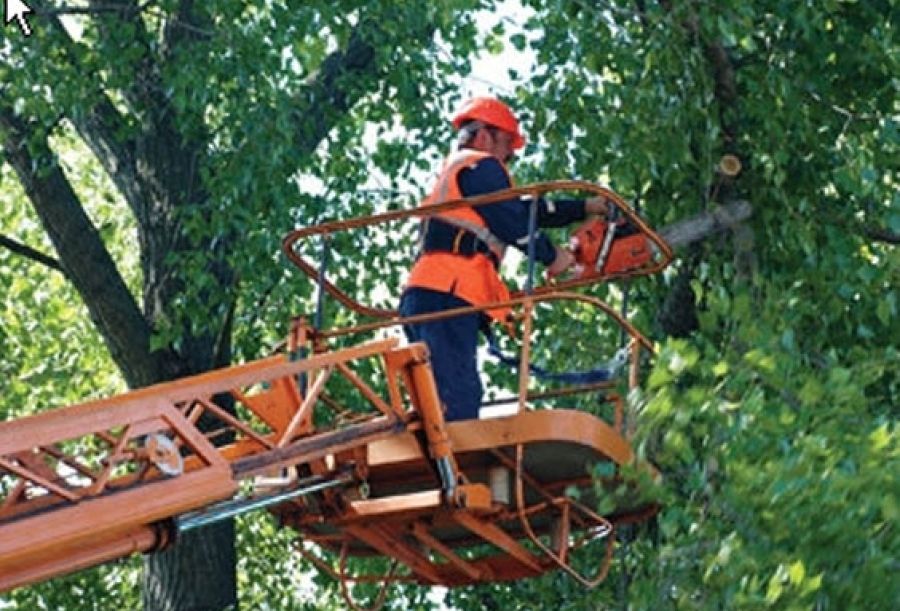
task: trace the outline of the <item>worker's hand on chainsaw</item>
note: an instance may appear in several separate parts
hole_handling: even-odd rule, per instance
[[[602,196],[597,196],[585,200],[585,213],[588,217],[592,215],[599,216],[606,216],[609,211],[609,207],[608,200]]]
[[[574,266],[575,262],[575,258],[572,252],[567,249],[556,246],[556,257],[552,263],[548,266],[546,271],[548,278],[554,278]]]

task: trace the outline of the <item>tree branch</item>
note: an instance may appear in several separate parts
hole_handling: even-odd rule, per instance
[[[711,68],[715,89],[715,96],[719,104],[719,114],[724,136],[724,148],[726,152],[737,153],[735,147],[737,135],[736,115],[729,116],[729,112],[735,113],[739,100],[735,69],[727,50],[719,40],[706,40],[701,31],[699,20],[693,8],[688,8],[688,14],[681,24],[688,33],[698,41]],[[660,3],[670,12],[674,10],[671,0],[664,0]]]
[[[122,93],[130,109],[144,122],[153,121],[148,127],[156,127],[156,118],[162,114],[150,112],[166,106],[158,68],[151,51],[151,44],[146,26],[142,19],[136,3],[128,2],[121,11],[113,13],[99,13],[94,20],[102,37],[98,47],[102,51],[105,45],[116,45],[115,50],[111,47],[105,51],[110,53],[123,52],[120,31],[123,23],[129,25],[135,39],[128,41],[131,45],[140,46],[140,53],[132,62],[116,62],[114,66],[124,82],[132,84],[122,89]],[[105,6],[100,0],[88,0],[88,4],[92,7]]]
[[[295,143],[298,149],[308,152],[314,150],[340,118],[361,95],[361,88],[357,88],[357,95],[353,96],[349,90],[351,84],[359,78],[373,74],[377,70],[374,48],[365,41],[361,31],[364,25],[360,24],[354,31],[345,49],[333,52],[324,60],[320,69],[307,83],[295,97],[296,109],[293,114],[295,120],[300,129],[296,130]],[[322,120],[310,121],[309,116],[321,116]]]
[[[141,184],[137,177],[136,145],[134,139],[124,135],[128,130],[127,123],[108,97],[98,87],[95,93],[98,102],[84,112],[70,110],[65,115],[72,123],[81,137],[94,154],[125,199],[134,214],[138,214],[144,207],[145,197],[141,190]],[[73,40],[57,17],[49,17],[64,50],[66,59],[73,73],[85,73],[87,68],[79,64],[77,60],[80,44]]]
[[[96,105],[86,113],[69,117],[81,137],[88,146],[125,199],[133,213],[137,214],[146,207],[146,197],[142,190],[141,183],[138,179],[136,147],[134,140],[120,136],[127,128],[126,123],[108,98],[100,94],[101,98]]]
[[[753,207],[747,201],[738,201],[671,224],[658,231],[659,235],[674,249],[683,247],[706,238],[717,233],[732,229],[751,216]]]
[[[176,29],[167,28],[162,46],[152,43],[135,1],[131,0],[130,10],[96,17],[95,22],[103,35],[112,45],[121,44],[118,29],[126,25],[136,33],[136,39],[128,43],[136,53],[133,61],[115,64],[129,85],[122,89],[123,95],[139,126],[134,138],[134,164],[110,169],[122,172],[117,185],[133,195],[133,206],[139,231],[144,288],[143,307],[146,319],[152,323],[166,316],[173,299],[185,287],[167,262],[173,254],[190,249],[178,225],[178,209],[187,205],[203,205],[208,199],[199,171],[201,161],[207,153],[208,138],[201,109],[194,109],[194,115],[178,117],[163,84],[164,64],[178,59],[178,48],[190,45],[196,38]],[[102,132],[114,108],[104,105],[95,109],[84,125],[87,138]],[[193,0],[182,0],[175,9],[176,15],[168,17],[174,22],[181,23],[196,19],[201,11]],[[221,269],[222,287],[230,287],[230,273],[218,252],[216,266]],[[206,351],[187,347],[185,353],[199,356]],[[109,53],[122,52],[117,45],[103,50]],[[89,0],[92,5],[99,6],[104,3],[100,0]],[[180,129],[185,125],[191,125],[189,133]],[[97,153],[103,159],[103,151]]]
[[[137,109],[136,120],[142,124],[134,129],[99,87],[88,94],[97,98],[82,105],[66,109],[66,115],[126,200],[137,221],[144,286],[143,318],[151,328],[154,321],[165,315],[165,308],[178,288],[164,264],[166,255],[177,250],[174,208],[186,201],[202,201],[204,197],[196,183],[196,160],[206,152],[203,144],[191,147],[177,131],[171,119],[171,110],[165,97],[154,93],[159,87],[154,59],[145,43],[138,61],[138,72],[131,80],[134,84],[127,89],[125,97],[130,108]],[[74,72],[86,70],[78,61],[82,51],[80,44],[73,40],[57,17],[50,17],[69,68]],[[121,11],[98,19],[98,27],[107,34],[118,24],[140,18],[135,5],[123,6]],[[168,359],[166,370],[175,375],[177,359]],[[144,380],[143,384],[158,382],[158,378]],[[143,370],[142,364],[131,367]],[[144,28],[141,22],[133,26]]]
[[[374,47],[369,41],[383,36],[380,26],[380,20],[373,17],[361,17],[345,48],[331,53],[323,62],[320,69],[308,81],[295,97],[295,110],[293,114],[297,128],[294,143],[302,152],[312,152],[338,122],[369,90],[363,85],[369,77],[377,76],[385,67],[380,64]],[[407,38],[430,40],[434,32],[434,25],[428,24],[419,31],[407,31]],[[310,116],[318,117],[318,121],[309,121]]]
[[[75,6],[69,6],[45,7],[35,6],[32,10],[36,15],[43,16],[76,15],[91,15],[103,13],[117,13],[135,11],[139,12],[145,10],[152,2],[152,0],[148,0],[137,6],[118,4],[112,4],[92,3],[91,7]]]
[[[710,39],[702,30],[700,20],[694,6],[690,4],[679,4],[676,8],[671,0],[660,0],[661,5],[670,13],[683,8],[687,12],[681,24],[690,37],[695,40],[702,50],[711,71],[714,83],[714,95],[717,102],[718,114],[722,137],[721,146],[723,152],[734,156],[740,159],[742,152],[737,149],[740,133],[739,112],[740,100],[735,66],[727,48],[717,39]],[[757,264],[754,245],[754,237],[751,227],[743,225],[735,225],[735,220],[729,222],[734,225],[733,242],[735,252],[736,280],[742,281],[753,277]],[[720,172],[716,184],[706,189],[708,201],[717,196],[727,201],[739,198],[739,193],[735,179],[737,176]],[[712,218],[710,228],[714,228],[720,221]],[[719,209],[713,212],[713,216],[722,214],[723,210]],[[752,211],[747,203],[747,216]]]
[[[99,234],[86,214],[69,182],[55,159],[45,135],[37,133],[8,108],[0,106],[0,127],[5,133],[5,148],[7,159],[15,171],[59,256],[62,267],[87,306],[92,319],[106,342],[111,354],[130,386],[142,386],[161,379],[160,372],[161,359],[150,354],[151,329],[118,271]]]
[[[42,253],[18,241],[0,234],[0,245],[15,253],[25,257],[56,271],[61,272],[65,275],[65,271],[58,260]]]
[[[202,11],[202,4],[198,4],[195,0],[181,0],[173,14],[166,22],[164,35],[163,56],[168,57],[172,50],[187,42],[210,38],[213,33],[212,29],[213,25],[208,15]]]
[[[864,231],[866,237],[872,240],[892,245],[900,244],[900,235],[887,229],[876,227],[867,227]]]

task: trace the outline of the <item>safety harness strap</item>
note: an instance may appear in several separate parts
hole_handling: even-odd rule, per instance
[[[476,254],[484,254],[490,258],[495,267],[499,267],[500,259],[495,251],[491,248],[489,244],[469,229],[459,226],[453,221],[457,219],[432,218],[425,227],[422,251],[426,253],[443,252],[467,256],[472,256]]]

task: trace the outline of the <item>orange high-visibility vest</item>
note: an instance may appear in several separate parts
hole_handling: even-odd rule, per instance
[[[473,305],[479,305],[509,300],[509,292],[490,257],[485,252],[467,256],[448,252],[422,252],[412,269],[406,287],[415,287],[450,293]],[[458,175],[464,169],[492,156],[484,152],[464,148],[449,156],[431,192],[419,205],[426,206],[464,198],[458,186]],[[505,248],[489,231],[484,219],[471,207],[463,207],[440,214],[435,217],[455,226],[475,233],[490,247],[498,262],[502,260]],[[488,316],[503,322],[510,311],[509,307],[487,311]]]

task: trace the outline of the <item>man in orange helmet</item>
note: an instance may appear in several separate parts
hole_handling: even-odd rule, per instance
[[[424,220],[421,252],[413,268],[401,298],[400,314],[406,316],[505,301],[510,293],[497,272],[507,245],[527,253],[530,200],[515,198],[501,203],[456,209]],[[525,142],[515,115],[506,104],[493,97],[475,97],[466,102],[451,121],[458,132],[457,150],[448,157],[429,196],[422,202],[422,206],[491,193],[513,187],[506,165]],[[428,346],[439,394],[445,406],[447,421],[477,418],[481,402],[482,390],[477,362],[478,332],[485,320],[485,315],[474,313],[421,324],[407,325],[404,329],[409,341],[424,341]],[[538,224],[542,227],[558,227],[582,220],[589,214],[605,214],[608,209],[602,197],[586,200],[538,201]],[[534,236],[536,259],[545,265],[550,276],[558,275],[574,265],[574,256],[567,250],[556,246],[540,231]],[[488,316],[503,321],[509,310],[488,310]]]

